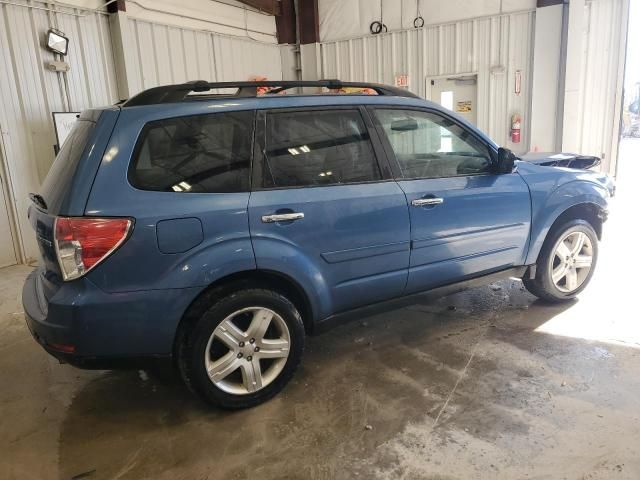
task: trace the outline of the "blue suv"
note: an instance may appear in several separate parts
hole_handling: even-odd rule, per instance
[[[289,381],[302,357],[305,335],[364,306],[430,290],[441,292],[516,275],[533,294],[548,301],[565,301],[583,290],[593,274],[610,192],[608,177],[589,171],[541,166],[519,160],[457,115],[406,91],[385,85],[324,82],[198,82],[152,88],[116,106],[83,112],[28,211],[41,253],[40,266],[27,278],[22,295],[27,322],[35,339],[55,358],[85,368],[112,368],[151,359],[172,359],[188,386],[210,403],[229,408],[251,407],[275,395]],[[374,94],[335,94],[340,90],[357,91],[361,87]],[[297,88],[315,88],[315,94],[290,94]]]

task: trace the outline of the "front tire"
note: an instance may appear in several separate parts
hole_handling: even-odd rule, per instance
[[[575,219],[551,230],[541,250],[538,258],[535,278],[531,279],[527,277],[523,278],[524,285],[532,294],[544,300],[557,303],[571,300],[585,288],[591,279],[596,265],[598,253],[598,241],[596,233],[589,223],[580,219]]]
[[[249,289],[235,292],[217,301],[206,310],[181,340],[178,351],[180,372],[187,385],[208,403],[224,408],[235,409],[252,407],[272,398],[288,383],[300,362],[304,347],[305,334],[302,320],[294,304],[278,292],[262,289]]]

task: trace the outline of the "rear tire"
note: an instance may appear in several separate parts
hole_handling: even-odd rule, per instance
[[[184,381],[196,393],[208,403],[222,408],[237,409],[255,406],[273,397],[288,383],[300,362],[304,347],[305,334],[302,319],[292,302],[279,293],[264,289],[249,289],[235,292],[218,300],[209,307],[182,337],[178,346],[178,365]]]
[[[580,219],[574,219],[554,228],[549,232],[538,257],[535,279],[524,277],[523,282],[528,291],[539,298],[547,301],[556,303],[571,300],[585,288],[591,279],[596,265],[598,253],[598,241],[596,233],[589,223]]]

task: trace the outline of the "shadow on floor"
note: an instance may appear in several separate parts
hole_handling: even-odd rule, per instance
[[[438,418],[442,426],[455,421],[443,407],[471,357],[475,353],[463,387],[456,391],[455,404],[473,405],[478,398],[491,398],[496,408],[485,407],[482,419],[476,425],[477,434],[489,440],[499,434],[526,435],[529,427],[520,419],[505,415],[502,407],[515,408],[537,400],[544,402],[556,387],[552,372],[541,372],[537,365],[568,349],[582,349],[584,342],[532,333],[539,326],[571,305],[550,306],[535,302],[510,281],[497,292],[485,287],[454,295],[448,299],[421,302],[420,296],[413,305],[355,321],[309,339],[302,367],[285,391],[268,403],[247,411],[229,412],[209,408],[188,392],[176,375],[154,372],[106,372],[85,385],[72,400],[61,430],[59,444],[59,478],[67,478],[89,471],[92,478],[244,478],[259,473],[266,478],[340,478],[368,470],[366,459],[375,456],[382,466],[395,460],[376,453],[376,448],[414,422]],[[524,352],[544,359],[527,366],[513,359]],[[537,380],[524,390],[513,389],[508,382],[521,378]],[[505,359],[492,350],[492,343],[505,352]],[[481,341],[488,353],[479,354],[476,350]]]

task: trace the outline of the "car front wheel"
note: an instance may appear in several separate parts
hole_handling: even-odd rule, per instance
[[[560,302],[572,299],[586,287],[592,277],[596,264],[598,253],[598,241],[596,233],[590,224],[584,220],[576,219],[552,230],[547,238],[539,255],[535,278],[523,278],[524,285],[531,293],[542,299],[553,302]]]
[[[250,289],[233,293],[217,301],[202,315],[193,328],[183,339],[179,354],[179,364],[182,375],[187,384],[207,402],[225,408],[247,408],[263,402],[277,394],[291,378],[300,361],[304,346],[304,330],[301,318],[294,305],[285,297],[274,291],[259,289]]]

